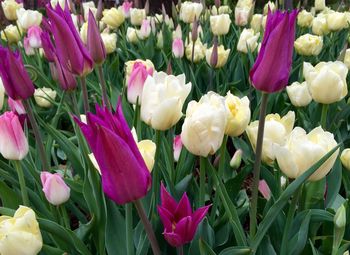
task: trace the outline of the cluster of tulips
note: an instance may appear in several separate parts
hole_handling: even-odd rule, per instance
[[[293,6],[292,1],[269,1],[262,10],[256,10],[254,0],[239,0],[235,5],[217,0],[213,6],[191,1],[173,3],[171,16],[164,8],[154,15],[149,14],[149,2],[143,7],[127,0],[117,6],[105,10],[103,1],[78,3],[66,0],[50,0],[37,10],[27,10],[19,0],[2,0],[1,5],[8,24],[1,32],[0,57],[0,168],[0,255],[68,254],[125,254],[129,255],[164,254],[321,254],[344,255],[350,246],[349,207],[350,185],[350,159],[348,86],[350,13],[340,4],[335,11],[326,6],[325,0],[316,0],[312,9]]]

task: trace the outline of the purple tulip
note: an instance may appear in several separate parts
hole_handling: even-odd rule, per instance
[[[271,13],[269,10],[264,36],[259,54],[253,67],[250,72],[250,79],[254,87],[259,90],[269,93],[273,93],[282,89],[288,84],[288,81],[292,63],[293,48],[295,36],[295,24],[298,11],[294,9],[291,13],[278,11]]]
[[[35,89],[33,84],[23,64],[21,56],[19,52],[13,52],[8,48],[4,48],[0,46],[0,76],[2,79],[7,95],[13,99],[17,100],[18,99],[26,99],[30,97],[34,94]]]
[[[94,62],[99,65],[103,63],[106,57],[106,52],[105,47],[103,42],[95,19],[93,14],[92,13],[90,9],[89,11],[88,23],[87,40],[87,48],[89,51]]]
[[[114,115],[106,108],[96,107],[96,115],[89,113],[87,115],[87,125],[77,119],[74,119],[79,125],[92,151],[101,170],[102,182],[103,189],[107,196],[118,204],[123,204],[140,199],[146,195],[151,186],[151,178],[150,174],[133,137],[129,127],[124,117],[121,106],[121,100],[119,100],[116,112]]]
[[[44,51],[45,56],[49,62],[54,62],[55,60],[55,49],[50,37],[50,35],[49,33],[45,31],[46,32],[42,32],[40,37],[41,39],[42,47]]]
[[[192,208],[186,193],[185,192],[178,204],[172,196],[168,193],[163,184],[161,184],[161,201],[162,205],[158,207],[158,211],[159,215],[164,227],[163,235],[170,245],[175,247],[179,247],[187,243],[191,242],[194,237],[196,231],[199,224],[207,213],[210,206],[205,206],[198,209],[194,212],[192,212]]]
[[[65,91],[69,91],[73,90],[77,87],[77,83],[75,78],[74,75],[64,68],[57,57],[55,57],[55,61],[54,59],[56,71],[59,85],[60,85],[61,89]]]
[[[47,13],[51,23],[51,29],[55,40],[57,56],[64,67],[75,75],[84,76],[91,71],[93,66],[93,62],[90,55],[88,51],[85,47],[75,27],[73,22],[67,4],[64,10],[58,4],[54,10],[49,3],[46,7]]]

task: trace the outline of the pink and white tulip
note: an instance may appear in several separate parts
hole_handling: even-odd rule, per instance
[[[41,39],[41,35],[42,31],[40,27],[38,26],[33,26],[29,28],[27,34],[27,38],[29,39],[29,43],[30,47],[35,48],[41,48],[42,46]]]
[[[131,74],[128,80],[127,97],[129,102],[133,104],[137,104],[137,97],[138,99],[139,104],[140,103],[142,96],[143,87],[146,80],[149,75],[153,76],[153,68],[146,69],[148,68],[145,65],[140,62],[136,62],[133,67]]]
[[[172,52],[175,58],[182,58],[184,55],[184,45],[182,39],[178,38],[177,38],[173,40],[172,48]]]
[[[15,100],[9,97],[8,99],[8,103],[9,107],[12,112],[18,114],[16,115],[21,115],[26,114],[26,111],[21,100]]]
[[[65,202],[69,199],[70,195],[70,189],[64,181],[61,175],[57,173],[53,174],[52,174],[48,172],[42,172],[40,176],[43,188],[43,191],[47,200],[52,204],[57,206]]]
[[[269,200],[271,197],[271,192],[269,187],[265,180],[261,180],[260,179],[258,188],[260,192],[266,200]]]
[[[181,139],[181,135],[176,135],[178,136],[175,136],[173,143],[174,158],[175,162],[178,162],[181,152],[183,145]]]
[[[132,8],[133,4],[133,2],[125,1],[124,1],[121,7],[121,9],[125,17],[128,18],[130,17],[130,9]]]

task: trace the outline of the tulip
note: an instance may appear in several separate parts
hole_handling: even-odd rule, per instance
[[[271,1],[268,1],[268,3],[266,3],[263,10],[263,14],[266,15],[268,14],[269,10],[273,13],[274,12],[275,12],[277,8],[276,7],[275,3]]]
[[[186,84],[186,79],[184,74],[176,76],[167,74],[163,72],[155,72],[152,76],[148,76],[146,80],[143,88],[141,104],[141,119],[153,128],[157,130],[167,130],[176,124],[182,116],[182,108],[185,101],[191,90],[192,85],[190,82]]]
[[[261,48],[255,63],[250,72],[250,78],[253,85],[256,89],[269,93],[273,93],[282,89],[287,85],[292,62],[293,46],[295,35],[295,23],[298,12],[295,10],[290,13],[277,11],[273,14],[270,12],[268,16],[265,32]],[[286,53],[281,56],[280,52]],[[278,56],[274,57],[276,53]]]
[[[137,200],[145,196],[150,188],[151,184],[151,178],[150,174],[123,115],[120,100],[114,115],[106,108],[96,107],[96,115],[89,113],[87,115],[87,125],[76,118],[75,120],[79,125],[91,149],[95,156],[101,171],[103,189],[107,196],[118,204],[123,204]]]
[[[80,37],[82,41],[85,44],[83,45],[87,45],[87,41],[88,35],[87,36],[88,28],[88,23],[86,22],[84,23],[83,23],[80,29]]]
[[[323,44],[323,40],[321,36],[318,36],[309,34],[305,34],[301,36],[294,42],[294,46],[297,53],[301,55],[308,56],[315,56],[319,55],[322,50]]]
[[[49,108],[52,107],[52,102],[50,101],[55,101],[56,96],[57,92],[49,88],[44,87],[42,88],[36,89],[34,95],[35,102],[36,102],[38,106],[45,108]]]
[[[29,148],[27,139],[24,133],[21,125],[17,115],[12,112],[6,112],[0,116],[0,152],[4,158],[11,160],[21,160],[27,155]]]
[[[42,46],[41,39],[41,35],[42,31],[40,27],[36,26],[33,26],[29,28],[27,32],[27,37],[29,40],[29,45],[33,48],[41,48]]]
[[[221,45],[217,47],[217,60],[215,66],[212,67],[217,68],[221,68],[227,63],[228,57],[230,53],[230,49],[225,50],[224,46],[222,45]],[[210,63],[211,55],[212,57],[213,47],[210,47],[212,48],[206,50],[206,60],[209,65],[211,65]]]
[[[2,110],[5,96],[5,91],[2,80],[0,77],[0,111]]]
[[[223,5],[218,8],[216,6],[212,6],[211,13],[213,15],[227,14],[231,14],[232,12],[231,8],[227,5]]]
[[[23,4],[22,3],[18,3],[14,0],[5,0],[1,2],[1,5],[5,16],[7,20],[12,21],[18,20],[17,19],[17,15],[16,11],[21,8],[23,8]]]
[[[85,21],[87,21],[89,16],[89,14],[91,11],[93,15],[96,20],[96,17],[97,9],[94,2],[93,1],[89,1],[87,2],[83,2],[81,6],[82,6],[83,10],[84,18]]]
[[[260,180],[259,183],[259,188],[258,188],[260,192],[266,200],[270,200],[271,196],[271,191],[268,185],[265,180]]]
[[[194,47],[193,46],[193,42],[190,43],[186,46],[185,51],[186,58],[190,61],[192,61],[192,52],[194,48],[194,51],[193,57],[194,55],[193,62],[196,63],[197,63],[205,57],[206,51],[206,45],[204,45],[198,40],[194,43]]]
[[[130,78],[131,74],[132,73],[134,69],[134,65],[136,64],[140,64],[144,65],[145,68],[150,71],[151,70],[155,70],[154,64],[149,60],[147,59],[148,60],[135,59],[137,60],[127,61],[125,64],[125,75],[126,83],[127,85]]]
[[[124,1],[122,5],[119,7],[122,11],[124,15],[124,17],[129,18],[130,16],[130,11],[133,5],[133,3],[134,2]]]
[[[334,218],[334,225],[338,228],[345,228],[346,224],[346,219],[347,215],[345,207],[343,203],[337,210],[335,215]]]
[[[75,77],[67,70],[62,65],[57,57],[55,57],[55,65],[57,72],[58,82],[60,86],[61,89],[65,91],[69,91],[73,90],[77,87],[77,83]]]
[[[41,40],[42,48],[43,48],[46,59],[50,62],[55,62],[55,49],[53,44],[51,40],[50,34],[49,33],[45,31],[46,32],[42,32],[40,36]]]
[[[110,8],[112,9],[107,9],[103,11],[103,17],[101,20],[102,22],[115,29],[119,27],[124,23],[125,19],[123,12],[115,8]]]
[[[156,45],[157,49],[163,49],[164,45],[164,43],[163,32],[161,31],[157,33],[157,41]]]
[[[325,0],[315,0],[315,10],[317,11],[321,11],[326,8]]]
[[[133,28],[129,27],[127,29],[127,33],[126,35],[127,41],[133,44],[137,43],[139,40],[137,34],[137,30]]]
[[[101,176],[101,171],[99,166],[93,153],[91,153],[88,155],[90,160],[94,167],[99,173]],[[86,118],[86,117],[84,114],[85,118]],[[82,118],[80,119],[83,120]],[[79,116],[81,117],[83,116]]]
[[[51,22],[51,26],[56,45],[57,56],[58,56],[60,62],[64,67],[75,75],[84,76],[92,70],[93,62],[88,51],[84,46],[74,25],[70,14],[67,6],[63,11],[59,4],[54,11],[54,9],[51,6],[47,5],[46,10],[47,10],[47,14]]]
[[[35,55],[35,49],[31,47],[29,42],[29,38],[25,37],[24,40],[24,45],[25,53],[27,56],[31,56]]]
[[[327,22],[326,16],[325,15],[321,13],[322,14],[318,14],[317,17],[314,18],[312,22],[312,33],[318,35],[325,35],[329,33],[330,32],[329,29]]]
[[[281,145],[275,144],[274,148],[275,154],[279,167],[286,176],[290,178],[296,178],[301,175],[330,151],[338,144],[334,139],[333,134],[325,131],[320,127],[316,127],[308,135],[305,130],[299,127],[295,127],[288,137],[285,145]],[[339,153],[339,148],[329,159],[310,176],[309,181],[317,181],[323,178],[330,171],[334,164]]]
[[[0,253],[6,255],[31,255],[38,254],[42,248],[43,244],[42,238],[38,223],[36,219],[35,212],[31,209],[24,206],[20,206],[16,211],[13,217],[5,216],[0,216]]]
[[[247,54],[249,52],[253,52],[257,48],[258,44],[257,42],[259,38],[260,34],[259,32],[255,34],[254,30],[252,29],[250,29],[244,28],[240,36],[239,40],[237,44],[237,51],[239,51]]]
[[[131,8],[130,13],[130,21],[132,25],[137,26],[141,26],[144,19],[145,21],[147,14],[146,13],[145,9],[143,9]]]
[[[26,10],[23,8],[21,8],[16,11],[18,19],[18,23],[22,29],[27,30],[31,27],[34,26],[40,26],[42,19],[42,15],[40,12],[32,10]]]
[[[137,146],[142,156],[149,171],[151,172],[153,168],[155,162],[156,144],[150,140],[143,140],[139,142],[138,141]]]
[[[293,105],[297,107],[303,107],[308,105],[312,100],[312,98],[308,89],[308,86],[306,82],[301,83],[297,82],[295,82],[288,86],[286,87],[287,93],[290,100]]]
[[[198,3],[186,1],[185,2],[181,4],[179,17],[181,18],[179,19],[186,23],[193,23],[196,18],[198,20],[203,10],[203,5],[200,3]]]
[[[208,211],[210,206],[205,206],[198,209],[194,212],[192,212],[191,204],[185,192],[178,204],[172,196],[168,193],[163,184],[161,184],[161,204],[157,207],[159,215],[164,227],[164,231],[163,233],[164,237],[170,245],[174,247],[178,247],[182,246],[187,243],[191,242],[194,237],[196,231],[199,224],[206,215]]]
[[[64,9],[66,5],[66,1],[68,0],[50,0],[50,3],[54,8],[58,6],[56,5],[60,5],[61,8]],[[69,6],[68,7],[69,9]]]
[[[230,167],[234,169],[235,170],[239,168],[241,164],[243,151],[240,149],[238,149],[234,154],[230,161]]]
[[[348,26],[347,19],[345,13],[339,12],[332,12],[334,13],[330,13],[326,16],[328,28],[332,31],[338,31],[347,27]]]
[[[151,33],[151,22],[148,20],[146,19],[142,21],[142,24],[140,30],[137,30],[137,35],[139,39],[143,40],[149,37]]]
[[[232,136],[239,136],[244,132],[248,125],[250,121],[251,112],[249,107],[250,103],[248,97],[244,97],[240,99],[240,98],[233,95],[229,91],[225,97],[225,101],[227,116],[227,122],[225,130],[225,134]]]
[[[251,12],[251,8],[245,7],[237,7],[236,5],[235,12],[235,24],[238,26],[242,26],[242,27],[247,25],[248,23],[249,17],[252,11]]]
[[[252,17],[251,22],[250,20],[250,25],[251,29],[253,29],[255,33],[257,33],[261,31],[262,25],[263,15],[261,14],[254,14]]]
[[[348,92],[346,79],[348,71],[348,69],[345,64],[339,61],[333,62],[319,62],[314,68],[310,63],[304,62],[303,73],[309,89],[311,96],[316,102],[324,104],[329,104],[340,101],[346,96]]]
[[[281,145],[285,144],[287,137],[291,132],[293,128],[295,120],[295,112],[289,111],[286,115],[281,118],[279,114],[268,114],[265,119],[265,130],[263,138],[262,161],[268,164],[272,164],[275,159],[275,154],[274,145],[276,144]],[[257,138],[258,128],[259,121],[255,121],[250,123],[246,130],[247,135],[250,142],[254,150],[256,149]]]
[[[101,34],[101,36],[104,46],[106,50],[106,54],[110,54],[114,52],[116,50],[117,38],[117,34],[115,33],[105,33],[105,32]]]
[[[172,52],[174,57],[177,58],[182,58],[184,54],[184,46],[183,42],[181,38],[176,38],[173,40],[172,47]]]
[[[173,40],[178,39],[182,39],[182,30],[180,25],[177,25],[176,29],[174,29],[176,30],[172,32],[172,36]]]
[[[350,49],[347,49],[345,53],[344,60],[345,61],[343,61],[345,65],[346,65],[349,70],[350,68]]]
[[[133,69],[128,80],[128,84],[127,95],[128,101],[133,104],[136,104],[138,99],[138,104],[142,103],[141,102],[144,85],[146,80],[149,75],[153,76],[153,68],[151,68],[147,69],[147,66],[143,65],[141,62],[137,62],[133,65]]]
[[[305,10],[303,10],[298,14],[297,19],[297,24],[301,27],[310,27],[312,24],[314,17],[311,13]]]
[[[43,171],[45,172],[41,172],[40,176],[43,189],[42,189],[44,193],[46,198],[51,204],[56,206],[60,205],[64,203],[69,200],[70,194],[70,189],[64,181],[61,175],[57,173],[53,174]]]
[[[183,146],[181,138],[181,135],[178,135],[174,137],[173,144],[174,158],[175,162],[178,162],[182,149]]]
[[[347,170],[350,170],[350,149],[348,148],[342,151],[344,152],[341,153],[341,157],[340,158],[343,165]]]
[[[21,115],[25,115],[26,113],[26,111],[23,104],[21,100],[13,100],[12,98],[8,98],[8,105],[11,111],[17,115],[19,116]]]
[[[222,15],[218,15],[212,16],[210,18],[210,24],[211,30],[213,34],[218,36],[222,35],[226,35],[229,31],[231,23],[231,22],[230,18],[228,14],[220,14]]]
[[[26,99],[30,97],[34,94],[34,87],[32,82],[23,64],[21,56],[19,52],[13,53],[9,48],[2,48],[0,45],[0,75],[2,79],[6,92],[8,96],[14,99]]]
[[[8,42],[10,44],[15,44],[19,42],[21,40],[21,36],[19,32],[17,27],[11,24],[7,26],[6,26],[4,30],[1,31],[1,39]]]
[[[104,61],[106,58],[106,52],[104,44],[102,39],[95,19],[91,11],[89,13],[88,22],[87,43],[87,48],[90,53],[91,57],[93,60],[97,65],[101,65]]]
[[[213,155],[221,146],[223,139],[227,121],[226,114],[225,99],[214,92],[210,92],[200,98],[199,102],[192,101],[187,105],[186,116],[182,128],[181,138],[182,142],[188,151],[195,155],[206,157],[210,154]]]

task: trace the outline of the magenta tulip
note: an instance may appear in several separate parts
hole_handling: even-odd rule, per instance
[[[105,47],[103,42],[95,19],[93,14],[92,13],[90,9],[89,11],[88,23],[87,40],[87,48],[89,51],[94,62],[99,65],[103,63],[106,58],[106,52]]]
[[[74,90],[77,86],[76,77],[75,79],[74,75],[64,68],[57,57],[56,56],[54,60],[59,86],[60,84],[60,88],[65,91],[69,91]]]
[[[2,79],[7,95],[15,100],[20,99],[26,99],[30,97],[34,94],[35,89],[33,84],[23,64],[21,56],[19,52],[13,52],[8,48],[4,48],[0,46],[0,75]]]
[[[291,70],[293,50],[295,35],[295,24],[298,11],[294,9],[291,13],[278,11],[272,13],[269,11],[267,19],[266,27],[260,51],[253,67],[250,72],[250,79],[254,87],[257,89],[267,93],[272,93],[285,88],[288,83],[289,75]]]
[[[41,38],[42,48],[43,48],[46,59],[50,62],[54,62],[55,60],[55,49],[53,44],[51,40],[50,34],[47,32],[42,32],[41,34]]]
[[[210,206],[205,206],[198,209],[193,213],[192,210],[191,205],[186,193],[182,197],[179,203],[176,202],[174,198],[170,195],[161,183],[161,201],[162,205],[158,207],[158,211],[159,215],[164,227],[163,235],[170,245],[175,247],[179,247],[183,245],[192,241],[194,237],[196,231],[199,224],[206,215]]]
[[[107,196],[118,204],[123,204],[140,199],[146,195],[151,186],[151,177],[146,165],[138,148],[123,114],[120,99],[114,116],[106,107],[102,108],[96,105],[96,115],[89,113],[87,115],[87,124],[75,119],[79,125],[92,151],[101,170],[102,182],[103,189]]]

